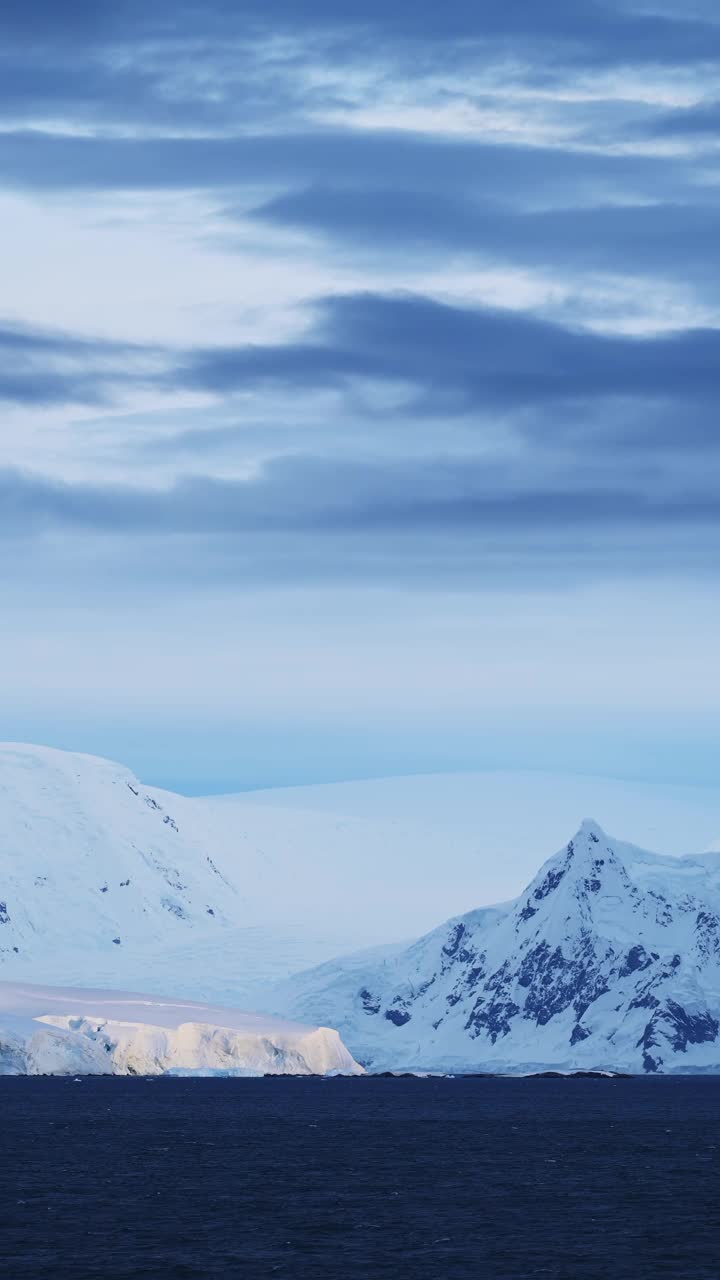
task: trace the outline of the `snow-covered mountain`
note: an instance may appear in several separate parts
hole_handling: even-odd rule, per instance
[[[707,849],[720,833],[720,798],[717,792],[550,774],[494,773],[399,778],[190,799],[141,784],[127,768],[101,759],[41,747],[0,744],[0,979],[152,992],[246,1008],[262,1007],[262,991],[293,973],[369,945],[418,937],[437,921],[475,904],[516,895],[536,868],[539,850],[556,847],[586,807],[634,841],[669,852]]]
[[[67,989],[0,982],[0,1075],[35,1074],[130,1074],[257,1075],[362,1074],[362,1068],[353,1060],[335,1031],[201,1004],[127,993]]]
[[[596,823],[586,820],[572,841],[544,865],[518,900],[498,907],[480,909],[453,919],[409,947],[345,958],[291,979],[275,993],[273,1007],[300,1017],[326,1020],[338,1028],[353,1054],[372,1067],[507,1071],[601,1069],[638,1072],[720,1070],[720,853],[680,858],[655,855],[608,837]]]
[[[0,805],[2,813],[2,887],[0,948],[4,957],[32,949],[40,940],[55,947],[136,946],[166,930],[170,920],[195,928],[215,920],[219,926],[237,917],[241,888],[204,848],[180,832],[175,816],[127,771],[99,759],[46,750],[4,748],[0,765]]]
[[[126,988],[138,986],[199,999],[226,999],[239,1004],[248,985],[275,979],[365,940],[331,924],[303,920],[301,910],[291,919],[283,901],[290,867],[261,848],[253,837],[252,822],[243,824],[232,814],[218,822],[200,803],[145,787],[126,768],[101,759],[38,747],[9,745],[0,748],[0,977]]]

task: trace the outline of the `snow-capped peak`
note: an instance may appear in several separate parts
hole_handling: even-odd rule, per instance
[[[595,821],[585,820],[569,843],[545,863],[520,900],[519,919],[529,921],[544,910],[556,909],[558,902],[571,895],[579,911],[607,892],[624,893],[633,891],[627,868],[628,862],[632,861],[632,848],[611,839]]]
[[[354,1053],[376,1065],[515,1070],[549,1067],[655,1071],[720,1068],[720,887],[717,862],[707,858],[672,858],[653,854],[608,836],[596,821],[586,820],[565,847],[548,860],[517,900],[503,907],[457,917],[402,952],[362,972],[345,961],[296,977],[277,993],[275,1007],[307,1016],[332,1018]]]
[[[582,821],[575,838],[576,842],[585,837],[591,841],[596,843],[606,838],[605,833],[598,823],[593,818],[585,818]]]

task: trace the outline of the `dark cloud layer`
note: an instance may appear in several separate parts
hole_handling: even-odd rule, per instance
[[[306,456],[272,462],[254,480],[230,481],[196,478],[163,490],[114,485],[62,484],[41,476],[8,471],[0,473],[0,528],[6,540],[22,536],[26,555],[35,535],[40,547],[48,537],[89,541],[95,563],[115,564],[118,578],[142,576],[142,564],[153,565],[155,586],[164,580],[246,582],[269,586],[281,582],[388,583],[461,589],[485,582],[536,586],[669,571],[707,574],[720,554],[720,505],[711,493],[648,494],[639,475],[629,478],[623,488],[599,485],[591,476],[541,479],[526,472],[497,472],[470,456],[449,461],[441,456],[412,464],[346,464]],[[87,573],[86,555],[79,556],[78,572]]]
[[[651,274],[660,278],[691,274],[704,288],[718,286],[717,237],[719,209],[712,192],[702,203],[655,202],[607,204],[528,211],[502,205],[498,202],[425,189],[349,187],[312,187],[281,195],[255,210],[254,216],[279,224],[322,232],[348,246],[374,246],[407,259],[432,251],[441,256],[460,250],[476,255],[479,259],[521,264],[550,271],[559,268],[575,272],[603,271]]]
[[[647,337],[613,336],[559,324],[522,311],[489,307],[460,307],[412,294],[381,295],[369,293],[333,296],[315,301],[308,330],[301,341],[272,345],[207,346],[184,350],[99,341],[6,326],[0,329],[0,398],[44,402],[101,401],[140,385],[157,392],[200,391],[221,398],[254,388],[276,387],[302,395],[334,388],[347,389],[362,380],[406,387],[407,395],[386,412],[388,423],[411,412],[438,417],[536,409],[550,420],[563,404],[597,404],[601,401],[630,400],[636,402],[641,435],[649,451],[653,445],[647,407],[684,403],[690,416],[697,414],[709,441],[711,414],[720,401],[720,329],[694,329]],[[687,414],[677,430],[677,445],[694,434]],[[667,444],[667,414],[658,412]]]
[[[720,102],[715,101],[691,107],[679,108],[673,111],[659,115],[652,124],[651,129],[657,136],[707,135],[715,139],[720,138]]]
[[[572,475],[533,483],[526,468],[498,468],[468,456],[449,460],[440,456],[414,462],[361,463],[296,456],[269,462],[254,479],[232,481],[195,477],[162,490],[106,484],[61,483],[38,474],[6,470],[0,473],[0,509],[5,533],[60,527],[139,534],[240,534],[250,531],[381,533],[390,530],[476,529],[507,536],[539,530],[563,532],[583,527],[602,531],[671,525],[720,526],[720,503],[708,492],[643,493],[638,475],[629,474],[623,488],[595,485],[585,469],[578,485]]]
[[[340,106],[352,98],[353,72],[375,68],[384,85],[401,76],[406,85],[427,74],[445,81],[445,97],[461,74],[480,82],[482,69],[516,67],[529,85],[562,88],[568,74],[635,68],[702,68],[720,61],[720,21],[709,11],[642,12],[628,0],[549,0],[541,5],[525,0],[457,0],[447,4],[352,0],[340,6],[321,0],[249,0],[240,6],[232,0],[156,0],[152,5],[135,0],[66,0],[7,0],[3,10],[0,56],[0,114],[10,126],[27,117],[36,127],[51,118],[100,132],[120,129],[217,133],[288,131],[305,134],[313,109]],[[136,148],[132,167],[121,149],[108,149],[103,162],[93,153],[93,180],[114,187],[113,166],[132,186],[143,182],[143,153]],[[58,138],[47,183],[59,185],[58,168],[69,165],[68,184],[78,183],[79,156]],[[315,65],[342,71],[333,85],[307,73]],[[197,181],[204,181],[203,165],[186,150]],[[233,154],[228,154],[223,181],[235,182]],[[610,113],[615,138],[624,128],[617,112]],[[220,152],[208,159],[207,171],[217,172]],[[168,147],[161,153],[168,174],[173,168]],[[40,184],[40,152],[35,148],[36,183]],[[311,181],[314,170],[310,157],[304,178]],[[91,149],[83,157],[86,183]]]
[[[700,88],[720,64],[720,21],[712,10],[588,0],[397,1],[261,0],[158,1],[122,0],[12,0],[5,6],[0,68],[0,184],[35,198],[82,202],[88,192],[200,191],[213,200],[224,220],[210,247],[226,254],[273,229],[307,232],[306,249],[361,272],[365,264],[433,271],[436,281],[466,265],[519,266],[582,289],[586,277],[649,281],[688,291],[708,315],[720,306],[715,248],[719,184],[712,144],[719,109],[712,101],[671,111],[623,100],[635,77],[682,73]],[[159,489],[66,483],[7,470],[0,485],[0,509],[7,535],[69,529],[82,536],[213,539],[257,557],[263,538],[274,542],[292,571],[294,537],[303,541],[302,569],[316,555],[332,563],[334,539],[342,538],[349,579],[361,544],[377,564],[385,538],[393,540],[398,574],[419,555],[443,577],[467,537],[471,556],[494,540],[526,564],[550,538],[557,561],[576,562],[579,537],[592,573],[595,551],[604,564],[647,559],[669,544],[682,564],[707,563],[716,544],[720,328],[696,327],[636,338],[586,327],[554,322],[547,315],[486,306],[455,306],[388,287],[314,300],[303,337],[291,342],[145,349],[5,326],[0,332],[0,399],[24,406],[120,403],[130,390],[207,394],[227,409],[243,391],[277,391],[307,423],[320,393],[335,392],[325,455],[284,439],[294,456],[269,461],[252,481],[208,479],[230,435],[198,424],[177,435],[175,458],[191,456],[199,475]],[[472,139],[338,123],[344,110],[373,106],[373,94],[414,107],[473,105],[503,114],[501,68],[510,68],[529,104],[523,145],[510,130]],[[559,91],[550,142],[543,130],[543,104]],[[466,452],[445,446],[445,433],[462,421]],[[431,424],[438,446],[419,455],[412,443]],[[158,438],[138,442],[138,455],[158,465]],[[577,110],[565,88],[596,84]],[[388,457],[373,462],[373,441],[385,431]],[[525,98],[505,101],[517,126]],[[627,287],[628,307],[643,304],[634,285]],[[391,408],[361,396],[370,385]],[[495,440],[492,466],[481,450]]]
[[[222,394],[267,383],[298,389],[341,385],[349,379],[360,378],[410,384],[423,393],[415,408],[442,413],[547,405],[569,400],[626,397],[684,400],[689,405],[720,401],[720,331],[712,329],[680,332],[651,338],[609,336],[565,327],[519,311],[449,306],[424,297],[365,295],[327,298],[318,309],[316,324],[307,341],[282,345],[200,350],[173,374],[184,386]]]
[[[54,333],[0,324],[0,400],[21,405],[103,404],[109,402],[121,388],[142,383],[149,375],[141,372],[141,364],[158,353],[129,343],[94,340],[66,333]]]
[[[720,332],[699,330],[646,339],[608,337],[563,327],[522,313],[442,305],[421,297],[367,295],[325,299],[306,342],[272,347],[206,348],[180,356],[166,351],[165,385],[205,390],[223,397],[257,384],[278,383],[298,396],[361,378],[407,383],[438,417],[438,448],[433,456],[415,457],[404,448],[384,460],[295,454],[267,462],[252,480],[232,480],[195,476],[162,488],[63,483],[46,476],[6,470],[0,483],[0,509],[5,535],[37,534],[55,529],[129,537],[220,538],[226,556],[229,538],[264,563],[260,539],[282,557],[292,556],[293,534],[305,540],[298,567],[319,555],[330,574],[352,573],[358,548],[366,562],[378,539],[394,539],[394,562],[433,563],[438,574],[457,553],[457,538],[469,538],[480,558],[494,545],[513,564],[531,565],[536,554],[575,564],[580,536],[606,566],[655,558],[666,543],[677,563],[706,564],[717,539],[720,513],[715,470],[706,463],[707,450],[719,444],[716,425],[720,388]],[[472,451],[443,453],[441,420],[453,411],[477,419],[479,429],[498,409],[509,415],[525,445],[484,460]],[[6,329],[0,336],[9,351],[96,355],[96,346],[72,338]],[[613,404],[633,403],[623,435]],[[337,535],[351,540],[336,557],[331,540]],[[387,429],[392,432],[395,410],[387,413]],[[200,430],[193,441],[202,458]]]
[[[672,64],[694,60],[704,62],[720,49],[718,22],[679,7],[676,13],[644,12],[621,0],[549,0],[540,7],[523,0],[484,0],[481,6],[470,0],[450,0],[441,7],[428,0],[397,0],[391,7],[379,0],[348,0],[340,7],[331,0],[278,0],[270,7],[261,0],[248,0],[240,7],[232,0],[209,0],[201,6],[189,0],[158,0],[151,6],[136,0],[70,0],[60,8],[50,0],[8,0],[4,13],[5,29],[17,47],[32,50],[52,42],[76,48],[79,42],[90,50],[132,42],[165,41],[173,48],[182,43],[238,38],[250,31],[261,33],[333,33],[337,38],[381,35],[386,42],[406,46],[432,45],[441,56],[445,47],[463,42],[512,41],[514,46],[532,42],[555,50],[555,57],[617,63],[620,59]]]
[[[43,189],[143,190],[168,188],[226,190],[260,183],[295,186],[299,183],[325,184],[345,179],[350,193],[368,187],[368,203],[379,189],[407,188],[409,202],[432,175],[436,191],[473,192],[476,198],[491,188],[495,199],[526,202],[531,191],[546,201],[601,199],[611,193],[636,193],[637,198],[664,194],[693,177],[686,162],[648,157],[598,154],[580,150],[462,141],[388,130],[377,134],[329,128],[305,131],[219,138],[166,137],[156,138],[84,137],[38,131],[10,131],[0,134],[0,183]],[[290,205],[269,205],[262,213],[279,216],[299,198],[290,196]]]

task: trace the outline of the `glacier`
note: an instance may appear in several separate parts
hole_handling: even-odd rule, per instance
[[[185,797],[142,784],[126,766],[91,756],[26,744],[0,745],[0,978],[101,988],[138,989],[224,1005],[256,1007],[265,989],[295,973],[364,947],[418,938],[442,919],[467,911],[468,905],[515,897],[536,871],[541,850],[557,848],[585,810],[636,843],[668,853],[706,849],[720,837],[720,801],[716,791],[544,773],[488,772],[385,779],[208,797]]]
[[[131,993],[56,988],[33,984],[0,982],[0,1075],[210,1075],[219,1074],[236,1076],[362,1074],[362,1069],[346,1049],[336,1031],[326,1027],[305,1025],[281,1019],[206,1005]]]
[[[373,1069],[515,1072],[593,1070],[639,1073],[720,1071],[720,854],[676,858],[655,854],[608,836],[597,823],[587,819],[569,843],[546,863],[516,900],[456,917],[411,945],[386,954],[360,953],[292,977],[275,989],[269,1007],[299,1016],[329,1018],[357,1058]]]
[[[133,1018],[132,1052],[171,1071],[255,1070],[238,1049],[233,1067],[212,1057],[223,1037],[206,1029],[242,1030],[227,1019],[250,1007],[305,1025],[337,1028],[353,1057],[373,1069],[452,1070],[718,1070],[717,1025],[720,1020],[717,931],[720,908],[719,854],[689,852],[718,846],[720,806],[717,792],[541,774],[475,774],[393,779],[193,799],[145,786],[120,764],[49,748],[8,744],[0,747],[0,974],[5,984],[56,984],[67,992],[92,987],[101,1003],[117,992],[145,991],[156,1011]],[[60,1010],[58,1024],[20,1007],[2,1009],[5,1061],[77,1061],[122,1063],[124,1031],[109,1050],[93,1042],[90,1021],[69,1048],[63,1038],[81,1015]],[[558,846],[570,812],[591,797],[634,843],[617,840],[591,821],[537,873],[540,850]],[[184,1001],[183,1030],[157,1021],[157,1008]],[[491,905],[496,889],[508,890],[501,905]],[[214,1010],[209,1022],[187,1010]],[[103,1012],[99,1022],[123,1021]],[[643,852],[646,841],[661,852]]]

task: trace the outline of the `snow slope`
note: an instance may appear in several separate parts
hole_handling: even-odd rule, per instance
[[[364,941],[364,937],[323,922],[304,921],[301,906],[290,920],[281,903],[288,869],[266,854],[232,818],[219,828],[196,816],[194,802],[145,787],[125,768],[100,759],[38,747],[9,745],[0,748],[0,976],[116,987],[143,986],[201,999],[231,998],[239,1003],[248,984],[277,979],[298,968]]]
[[[507,1071],[597,1069],[640,1072],[720,1070],[720,853],[681,859],[658,855],[608,837],[596,823],[586,820],[573,840],[543,866],[517,900],[499,907],[480,909],[447,922],[409,947],[386,955],[349,957],[290,979],[275,992],[272,1006],[301,1017],[323,1018],[338,1027],[353,1054],[374,1067]]]
[[[157,1074],[168,1073],[255,1075],[272,1074],[360,1074],[362,1070],[353,1060],[335,1031],[217,1007],[128,993],[76,990],[0,982],[0,1074]]]
[[[562,775],[497,773],[400,778],[192,799],[142,785],[125,767],[97,758],[32,746],[0,745],[0,978],[172,993],[190,999],[256,1007],[262,990],[293,973],[365,946],[417,937],[441,918],[463,912],[468,902],[483,903],[515,896],[535,871],[539,849],[557,847],[585,810],[597,813],[608,827],[666,852],[707,849],[720,833],[720,796],[706,789],[660,787]]]

